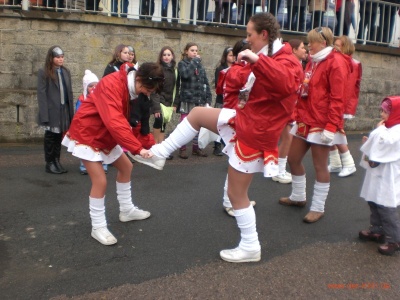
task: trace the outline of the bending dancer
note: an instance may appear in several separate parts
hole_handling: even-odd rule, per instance
[[[300,93],[301,97],[296,106],[296,123],[291,132],[294,136],[288,156],[288,160],[292,175],[292,194],[288,197],[282,197],[278,202],[283,205],[302,207],[306,206],[306,179],[305,170],[302,160],[310,148],[316,175],[316,179],[310,212],[305,216],[303,221],[309,223],[315,222],[323,217],[325,204],[330,185],[330,175],[327,164],[330,146],[334,144],[346,144],[347,140],[343,130],[343,117],[345,106],[345,86],[348,81],[351,61],[332,47],[333,35],[330,29],[326,27],[320,27],[309,31],[308,37],[311,60],[307,65],[305,72],[305,78]]]
[[[123,152],[121,145],[131,152],[137,154],[146,152],[142,145],[134,135],[128,121],[129,101],[130,97],[134,99],[141,93],[148,96],[160,88],[160,82],[164,79],[161,67],[154,63],[143,63],[139,70],[127,72],[128,64],[122,65],[120,71],[109,74],[100,81],[94,90],[81,105],[72,122],[69,131],[64,138],[63,143],[73,155],[81,159],[90,177],[92,185],[89,197],[90,214],[92,225],[91,236],[102,244],[107,245],[116,244],[117,240],[107,227],[105,212],[105,196],[107,181],[102,165],[102,161],[107,164],[112,164],[118,171],[116,181],[117,200],[120,206],[119,221],[124,222],[136,220],[142,220],[150,217],[150,212],[141,210],[132,203],[131,188],[131,176],[133,165]]]
[[[278,156],[277,144],[281,132],[290,117],[296,102],[296,92],[299,86],[300,82],[296,72],[301,67],[297,60],[292,54],[290,45],[281,43],[279,36],[279,26],[274,16],[269,13],[260,13],[252,16],[247,26],[247,40],[253,50],[244,50],[239,54],[238,59],[248,62],[245,68],[251,70],[253,75],[247,80],[246,87],[241,94],[241,108],[231,109],[226,109],[195,107],[190,113],[177,127],[166,140],[160,144],[154,145],[146,155],[134,157],[139,161],[147,164],[156,166],[164,161],[174,151],[191,140],[198,132],[202,126],[221,135],[226,144],[224,151],[229,157],[228,180],[228,194],[233,206],[237,223],[241,233],[241,239],[237,248],[221,251],[220,255],[223,260],[236,263],[243,262],[252,262],[261,260],[261,248],[256,229],[256,223],[255,212],[249,201],[248,191],[254,172],[263,172],[266,177],[275,176],[278,172],[277,160]]]

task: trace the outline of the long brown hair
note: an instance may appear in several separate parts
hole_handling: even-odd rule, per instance
[[[124,48],[128,48],[128,46],[124,44],[118,44],[114,50],[112,58],[109,62],[108,64],[112,64],[118,61],[120,61],[120,54],[123,50]],[[136,60],[136,57],[135,58]]]
[[[193,42],[188,42],[190,43],[187,43],[181,56],[181,60],[185,60],[183,59],[187,58],[187,55],[186,50],[187,52],[190,48],[194,46],[198,47],[198,45],[197,44]]]
[[[176,66],[175,54],[174,53],[173,49],[169,46],[164,46],[161,50],[158,57],[158,62],[161,66],[162,65],[163,61],[162,59],[164,51],[167,50],[169,50],[171,53],[173,57],[171,61],[171,64],[173,68]]]
[[[265,29],[268,33],[268,56],[272,56],[273,54],[273,44],[275,40],[279,37],[280,37],[280,26],[275,17],[270,13],[257,13],[252,16],[249,21],[249,22],[253,22],[255,31],[259,34]]]
[[[56,81],[55,68],[53,62],[54,55],[53,54],[53,50],[58,47],[59,48],[61,49],[61,47],[57,45],[55,45],[49,48],[46,56],[44,70],[45,78],[50,78],[54,81]],[[69,70],[65,67],[63,66],[61,67],[67,70]]]

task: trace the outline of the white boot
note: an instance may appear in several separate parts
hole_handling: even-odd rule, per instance
[[[224,260],[230,262],[238,263],[243,262],[255,262],[260,261],[261,257],[261,247],[258,238],[258,234],[256,228],[256,220],[254,208],[251,204],[248,208],[243,209],[235,210],[235,215],[237,222],[239,228],[241,233],[241,240],[238,247],[233,249],[222,250],[220,253],[220,257]]]
[[[92,229],[91,236],[102,244],[105,245],[111,245],[117,243],[117,240],[108,229],[106,220],[105,215],[105,211],[104,198],[95,198],[89,197],[89,204],[91,221],[92,225]]]
[[[346,152],[341,154],[340,155],[342,163],[342,169],[340,173],[337,175],[340,177],[346,177],[356,172],[356,169],[353,157],[352,156],[349,151]]]
[[[126,222],[136,220],[141,220],[149,218],[151,214],[147,211],[142,210],[137,207],[133,205],[132,201],[131,190],[131,182],[126,183],[122,183],[116,182],[117,199],[120,205],[120,209],[119,220],[122,222]]]

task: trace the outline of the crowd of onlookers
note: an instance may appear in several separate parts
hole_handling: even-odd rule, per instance
[[[252,15],[257,12],[268,11],[276,16],[282,29],[303,33],[320,26],[330,27],[336,36],[349,34],[352,26],[358,43],[381,43],[386,44],[391,42],[395,28],[396,16],[399,12],[399,2],[395,0],[382,1],[364,0],[335,0],[271,0],[267,1],[257,0],[215,0],[213,5],[207,0],[198,0],[196,8],[194,0],[190,1],[190,11],[184,18],[181,9],[182,3],[178,0],[164,0],[157,2],[153,0],[142,0],[137,4],[138,10],[136,14],[141,19],[151,20],[153,16],[165,21],[177,22],[181,19],[189,20],[190,24],[206,25],[213,24],[231,26],[245,26]],[[110,0],[100,6],[100,0],[77,0],[68,4],[63,0],[32,0],[31,6],[40,8],[53,9],[60,11],[68,5],[70,9],[82,8],[88,13],[104,13],[118,17],[127,17],[131,13],[127,10],[132,3],[128,0]],[[0,0],[0,5],[20,6],[23,0]]]

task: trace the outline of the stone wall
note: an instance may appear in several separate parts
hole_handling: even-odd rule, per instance
[[[224,48],[245,36],[245,29],[232,29],[204,26],[195,26],[184,24],[175,24],[138,20],[131,20],[100,15],[91,15],[75,12],[71,13],[67,12],[61,13],[36,10],[24,11],[15,11],[7,9],[0,9],[0,141],[21,141],[41,138],[43,133],[36,124],[37,108],[36,90],[37,72],[43,65],[48,48],[56,44],[61,46],[65,52],[65,66],[71,70],[75,100],[82,92],[82,79],[85,69],[90,69],[101,78],[106,65],[111,58],[113,49],[118,44],[123,43],[134,46],[139,62],[155,61],[162,46],[171,45],[178,58],[186,43],[194,41],[199,44],[203,61],[211,86],[213,86],[214,70]],[[359,46],[355,55],[363,64],[363,76],[361,97],[356,119],[346,124],[348,130],[369,131],[379,117],[379,103],[385,95],[400,94],[400,49],[366,46]],[[284,35],[286,41],[294,36]],[[178,116],[173,121],[177,122]]]

